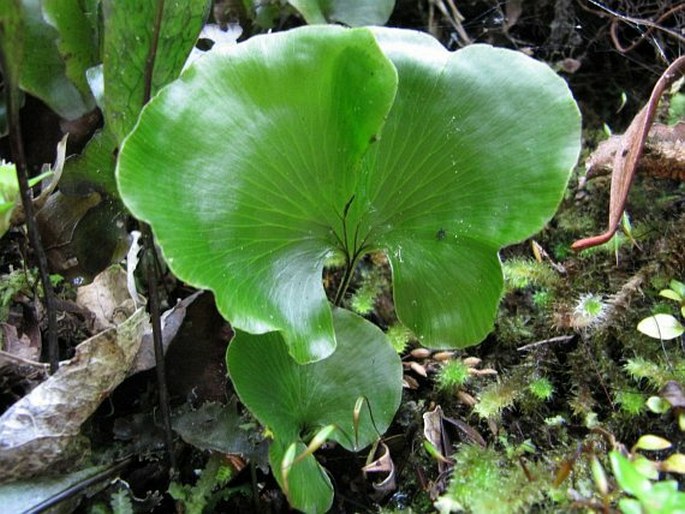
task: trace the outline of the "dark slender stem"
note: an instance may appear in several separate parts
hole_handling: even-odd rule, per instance
[[[165,443],[167,447],[169,461],[172,476],[175,472],[176,468],[175,456],[173,450],[173,436],[170,418],[169,397],[166,379],[166,374],[161,322],[161,317],[157,284],[157,276],[155,262],[155,247],[152,232],[148,224],[141,223],[141,229],[144,236],[145,245],[151,252],[150,258],[146,259],[146,278],[148,285],[149,304],[153,336],[153,344],[155,353],[156,371],[159,393],[160,410],[165,436]]]
[[[154,238],[150,226],[141,222],[140,226],[144,239],[144,245],[150,253],[150,258],[146,260],[146,278],[148,285],[149,306],[152,326],[159,397],[160,410],[165,436],[165,440],[172,477],[175,473],[176,468],[175,455],[173,449],[173,434],[171,426],[168,387],[167,386],[159,301],[157,283],[159,275],[156,265],[159,258],[154,243]],[[151,99],[154,68],[159,41],[164,9],[164,0],[157,0],[155,16],[151,42],[145,65],[144,76],[144,87],[143,106]]]
[[[10,77],[11,71],[3,51],[0,48],[0,63],[5,79],[5,94],[9,131],[9,135],[12,158],[15,164],[21,199],[26,221],[29,239],[37,260],[40,279],[43,287],[48,320],[48,354],[51,374],[59,369],[59,352],[57,334],[57,318],[55,296],[49,276],[47,259],[34,216],[33,199],[28,180],[28,168],[25,156],[19,112],[17,85],[16,77]]]
[[[336,293],[336,296],[333,303],[337,307],[341,306],[344,296],[347,291],[359,259],[366,249],[363,246],[350,257],[349,254],[346,254],[346,266],[342,281]]]
[[[350,257],[346,254],[346,260],[345,269],[342,280],[336,292],[333,304],[337,307],[340,307],[345,294],[349,286],[354,269],[354,265]]]
[[[164,9],[165,0],[158,0],[156,8],[153,33],[148,54],[146,60],[144,74],[144,86],[143,105],[147,103],[151,97],[152,89],[154,66],[158,48]]]
[[[58,505],[61,503],[82,493],[95,484],[103,482],[110,479],[114,475],[124,469],[132,462],[133,458],[129,456],[98,473],[84,480],[73,485],[49,498],[37,505],[32,506],[27,510],[23,514],[36,514],[45,512],[49,509]]]

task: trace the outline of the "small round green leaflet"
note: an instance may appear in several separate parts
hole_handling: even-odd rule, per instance
[[[397,316],[430,348],[457,348],[478,343],[490,332],[503,285],[498,249],[539,231],[555,212],[580,149],[580,115],[567,86],[548,67],[516,52],[475,44],[452,54],[429,35],[398,29],[350,29],[318,25],[253,38],[222,55],[211,55],[199,61],[151,101],[120,151],[117,176],[121,197],[134,215],[150,223],[174,274],[195,286],[214,290],[220,312],[238,329],[255,334],[280,330],[292,356],[301,363],[323,359],[334,351],[336,341],[321,276],[326,256],[342,253],[352,265],[360,255],[373,250],[386,251],[392,266]]]
[[[230,377],[241,400],[262,424],[270,428],[274,435],[270,450],[270,463],[275,476],[287,494],[292,506],[306,512],[326,512],[332,500],[333,490],[326,474],[311,454],[292,465],[287,472],[287,484],[279,473],[287,448],[297,442],[297,456],[303,453],[309,440],[322,428],[332,425],[337,428],[329,437],[350,450],[359,450],[369,445],[388,428],[400,403],[402,373],[401,360],[381,330],[357,315],[342,309],[334,309],[333,317],[338,343],[336,351],[329,358],[307,365],[299,365],[289,356],[287,347],[278,331],[258,336],[239,332],[229,345],[227,360]],[[355,407],[360,397],[367,401],[359,414],[359,422],[355,424]]]

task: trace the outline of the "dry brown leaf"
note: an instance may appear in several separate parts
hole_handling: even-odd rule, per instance
[[[663,73],[654,87],[647,103],[634,118],[630,125],[622,137],[620,147],[615,153],[613,160],[609,212],[609,221],[607,230],[602,234],[576,241],[571,248],[577,251],[606,243],[613,237],[619,225],[639,160],[643,153],[645,143],[654,118],[657,106],[664,91],[678,78],[685,73],[685,56],[680,56]]]
[[[450,445],[448,441],[447,435],[444,431],[443,422],[444,414],[441,407],[438,405],[432,411],[428,411],[423,414],[424,428],[423,432],[424,436],[438,453],[438,469],[440,473],[445,471],[450,462],[445,454],[450,450]]]
[[[95,277],[92,283],[78,288],[76,302],[80,307],[92,313],[94,317],[94,323],[93,332],[96,333],[117,326],[116,318],[118,313],[132,303],[127,284],[127,273],[119,266],[111,266]]]
[[[381,456],[377,459],[366,464],[362,469],[365,475],[368,473],[386,473],[387,475],[384,479],[379,482],[374,482],[373,486],[376,491],[384,493],[390,492],[396,489],[395,468],[388,446],[382,442],[380,444],[382,451]]]
[[[79,460],[87,452],[88,442],[80,433],[81,425],[125,377],[139,348],[142,336],[149,324],[145,310],[141,307],[116,328],[109,329],[81,343],[76,349],[75,356],[63,364],[56,373],[11,407],[0,418],[0,482],[13,480],[50,472],[57,472]]]

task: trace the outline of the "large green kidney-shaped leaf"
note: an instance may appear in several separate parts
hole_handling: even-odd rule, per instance
[[[523,239],[542,228],[557,207],[580,148],[580,115],[566,84],[546,66],[516,52],[477,44],[451,54],[429,35],[398,29],[344,29],[322,25],[266,36],[238,45],[231,54],[201,63],[152,101],[122,151],[118,171],[119,190],[132,212],[152,225],[173,270],[186,281],[215,290],[221,311],[238,328],[254,333],[281,329],[293,355],[301,362],[322,358],[333,349],[329,310],[320,280],[324,258],[332,252],[342,252],[350,262],[365,251],[384,250],[391,260],[397,315],[430,347],[464,347],[481,341],[491,328],[503,281],[497,251],[503,246]],[[371,33],[388,59],[379,54]]]
[[[400,83],[396,100],[380,140],[367,157],[361,188],[359,223],[363,233],[370,233],[369,242],[385,250],[391,260],[397,315],[430,347],[465,346],[479,342],[489,332],[503,285],[497,249],[521,240],[540,230],[555,211],[580,150],[580,115],[566,84],[545,65],[516,52],[477,44],[453,53],[446,52],[436,40],[418,32],[376,28],[374,32],[381,46],[398,69]]]
[[[401,391],[401,361],[381,330],[357,315],[343,309],[334,309],[333,314],[335,330],[338,337],[338,347],[331,356],[318,362],[302,365],[293,360],[280,332],[257,335],[239,332],[229,346],[227,357],[229,374],[241,400],[263,425],[267,425],[279,438],[292,439],[306,435],[326,425],[334,424],[340,428],[331,437],[348,449],[357,450],[366,446],[387,429],[400,401]],[[356,400],[366,396],[375,424],[371,423],[366,407],[361,413],[359,430],[356,437],[353,428],[353,411]]]
[[[388,428],[400,403],[402,371],[400,359],[381,330],[362,318],[348,311],[336,308],[333,312],[334,325],[338,341],[337,349],[330,357],[312,364],[302,365],[295,362],[288,353],[288,348],[279,331],[256,336],[239,331],[227,350],[227,363],[230,377],[241,400],[262,424],[271,429],[275,440],[270,453],[270,459],[274,474],[284,486],[280,472],[283,455],[290,444],[306,440],[322,427],[334,424],[337,428],[330,437],[349,450],[358,450],[370,444]],[[288,481],[289,499],[296,508],[307,511],[326,511],[325,504],[330,501],[332,489],[324,472],[312,456],[293,466]],[[356,401],[362,397],[367,400],[360,414],[358,430],[354,428],[353,415]],[[302,508],[311,504],[318,508]]]
[[[151,224],[172,270],[184,280],[215,291],[219,310],[239,329],[254,333],[284,330],[292,355],[301,363],[327,357],[335,348],[330,309],[320,281],[325,258],[336,249],[344,206],[353,193],[360,161],[391,107],[396,87],[396,71],[379,49],[371,33],[362,29],[348,30],[338,27],[305,27],[296,31],[252,38],[223,55],[206,55],[150,103],[131,137],[124,143],[118,165],[118,181],[123,200],[133,213]]]

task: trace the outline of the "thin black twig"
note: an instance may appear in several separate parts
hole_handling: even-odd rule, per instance
[[[59,351],[57,333],[57,316],[54,290],[50,281],[47,259],[35,219],[33,207],[33,198],[28,179],[28,169],[24,149],[19,112],[20,108],[18,101],[18,78],[10,76],[12,72],[4,52],[0,48],[0,63],[5,81],[5,95],[12,160],[14,161],[23,209],[24,210],[29,239],[37,260],[39,274],[43,290],[48,320],[48,358],[50,365],[50,373],[56,372],[59,367]]]
[[[100,483],[107,481],[124,469],[132,462],[133,456],[127,456],[120,461],[112,464],[107,468],[84,480],[70,486],[45,500],[37,505],[32,506],[27,510],[23,514],[36,514],[45,512],[52,508],[57,506],[64,502],[75,497],[80,494],[85,494],[86,491],[94,485]]]
[[[149,305],[153,336],[160,409],[165,436],[165,441],[172,477],[176,471],[176,463],[173,448],[173,434],[171,426],[168,387],[167,386],[164,353],[158,291],[157,284],[159,276],[156,263],[159,259],[154,242],[154,238],[150,226],[141,222],[140,228],[144,238],[144,246],[149,252],[151,258],[146,260],[146,278],[148,286]],[[143,106],[151,99],[154,68],[158,47],[164,10],[164,0],[157,0],[152,37],[148,54],[146,60],[144,74],[144,87]]]
[[[153,337],[153,344],[155,353],[156,373],[158,385],[160,410],[165,436],[165,441],[172,476],[175,472],[176,466],[175,456],[173,450],[173,434],[171,426],[169,401],[169,397],[166,379],[166,374],[161,322],[161,316],[157,283],[158,276],[156,271],[154,255],[156,252],[152,232],[149,225],[141,223],[146,248],[152,253],[146,261],[146,279],[148,286],[149,305]]]

